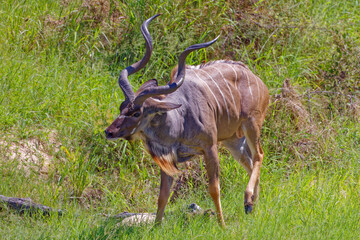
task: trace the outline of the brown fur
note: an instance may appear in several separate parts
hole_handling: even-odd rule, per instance
[[[169,160],[163,157],[153,156],[153,159],[156,163],[161,169],[163,171],[168,175],[171,176],[173,176],[179,173],[180,173],[180,171],[177,167],[175,163],[173,161],[169,161]]]
[[[199,69],[204,68],[204,67],[220,63],[226,63],[230,64],[239,65],[243,67],[248,69],[248,67],[243,63],[239,61],[225,60],[217,60],[215,61],[210,61],[206,63],[201,63],[203,64],[199,65]]]
[[[230,64],[239,65],[247,69],[249,68],[243,63],[238,61],[226,60],[218,60],[216,61],[210,61],[206,63],[201,63],[203,64],[193,66],[191,65],[186,65],[186,68],[189,69],[195,68],[200,69],[205,68],[205,67],[220,63],[226,63]],[[171,79],[169,82],[169,84],[173,83],[175,81],[174,77],[178,70],[178,65],[176,65],[172,70],[171,75]]]
[[[174,75],[177,73],[178,69],[178,65],[176,65],[172,70],[171,75],[171,79],[169,83],[169,84],[173,83],[175,79],[174,80]]]

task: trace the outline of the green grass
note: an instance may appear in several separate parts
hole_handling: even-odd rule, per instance
[[[113,238],[150,239],[205,239],[355,239],[359,237],[360,205],[360,161],[359,95],[360,91],[360,9],[357,1],[258,1],[255,5],[248,1],[101,1],[1,0],[0,8],[0,195],[30,198],[39,203],[66,211],[62,218],[55,215],[48,217],[21,215],[4,207],[0,212],[0,235],[5,239],[39,238],[72,239],[109,239]],[[221,150],[221,196],[226,228],[222,230],[213,218],[191,217],[184,213],[185,206],[193,202],[205,209],[214,208],[207,191],[205,171],[201,160],[195,159],[190,167],[190,178],[180,191],[176,201],[168,205],[164,223],[157,227],[150,225],[127,227],[106,219],[105,215],[114,215],[121,212],[155,212],[159,181],[159,169],[146,153],[140,142],[130,143],[123,141],[107,142],[102,131],[114,120],[123,97],[116,81],[120,71],[143,56],[145,49],[139,28],[142,22],[156,13],[163,13],[149,26],[154,42],[154,50],[149,66],[129,78],[135,89],[148,79],[157,78],[162,85],[166,83],[181,51],[191,44],[207,41],[221,34],[219,41],[213,46],[190,55],[187,64],[224,58],[243,61],[266,83],[272,95],[272,101],[262,132],[262,143],[265,154],[261,175],[261,196],[253,214],[245,215],[243,207],[243,197],[248,178],[244,170],[225,150]],[[37,163],[29,162],[24,165],[22,158],[8,155],[16,149],[23,149],[30,142],[34,142],[41,153]],[[283,94],[281,88],[287,78],[296,94],[295,98]],[[305,115],[293,108],[290,103],[295,101],[307,111]],[[316,91],[327,91],[336,93],[311,94],[310,102],[306,93]],[[109,8],[101,9],[100,2],[109,3]],[[44,154],[51,157],[45,171],[46,160]],[[27,157],[37,154],[29,150]]]

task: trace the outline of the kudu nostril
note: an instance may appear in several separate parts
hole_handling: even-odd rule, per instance
[[[113,134],[110,132],[106,130],[104,131],[107,138],[112,138]]]

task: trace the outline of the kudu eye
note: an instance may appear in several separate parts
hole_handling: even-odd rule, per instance
[[[137,112],[133,114],[133,117],[137,117],[136,118],[140,116],[140,112]]]

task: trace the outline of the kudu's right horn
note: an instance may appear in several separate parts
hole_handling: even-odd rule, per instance
[[[211,41],[205,43],[197,44],[191,46],[184,50],[181,54],[179,58],[178,65],[178,70],[174,81],[167,84],[168,85],[162,86],[158,86],[150,87],[146,89],[137,96],[134,102],[135,104],[140,105],[148,98],[164,94],[168,94],[173,92],[177,90],[182,84],[184,80],[185,76],[185,61],[187,56],[192,52],[199,49],[207,47],[211,45],[215,42],[216,42],[219,37],[220,36],[217,37]]]

